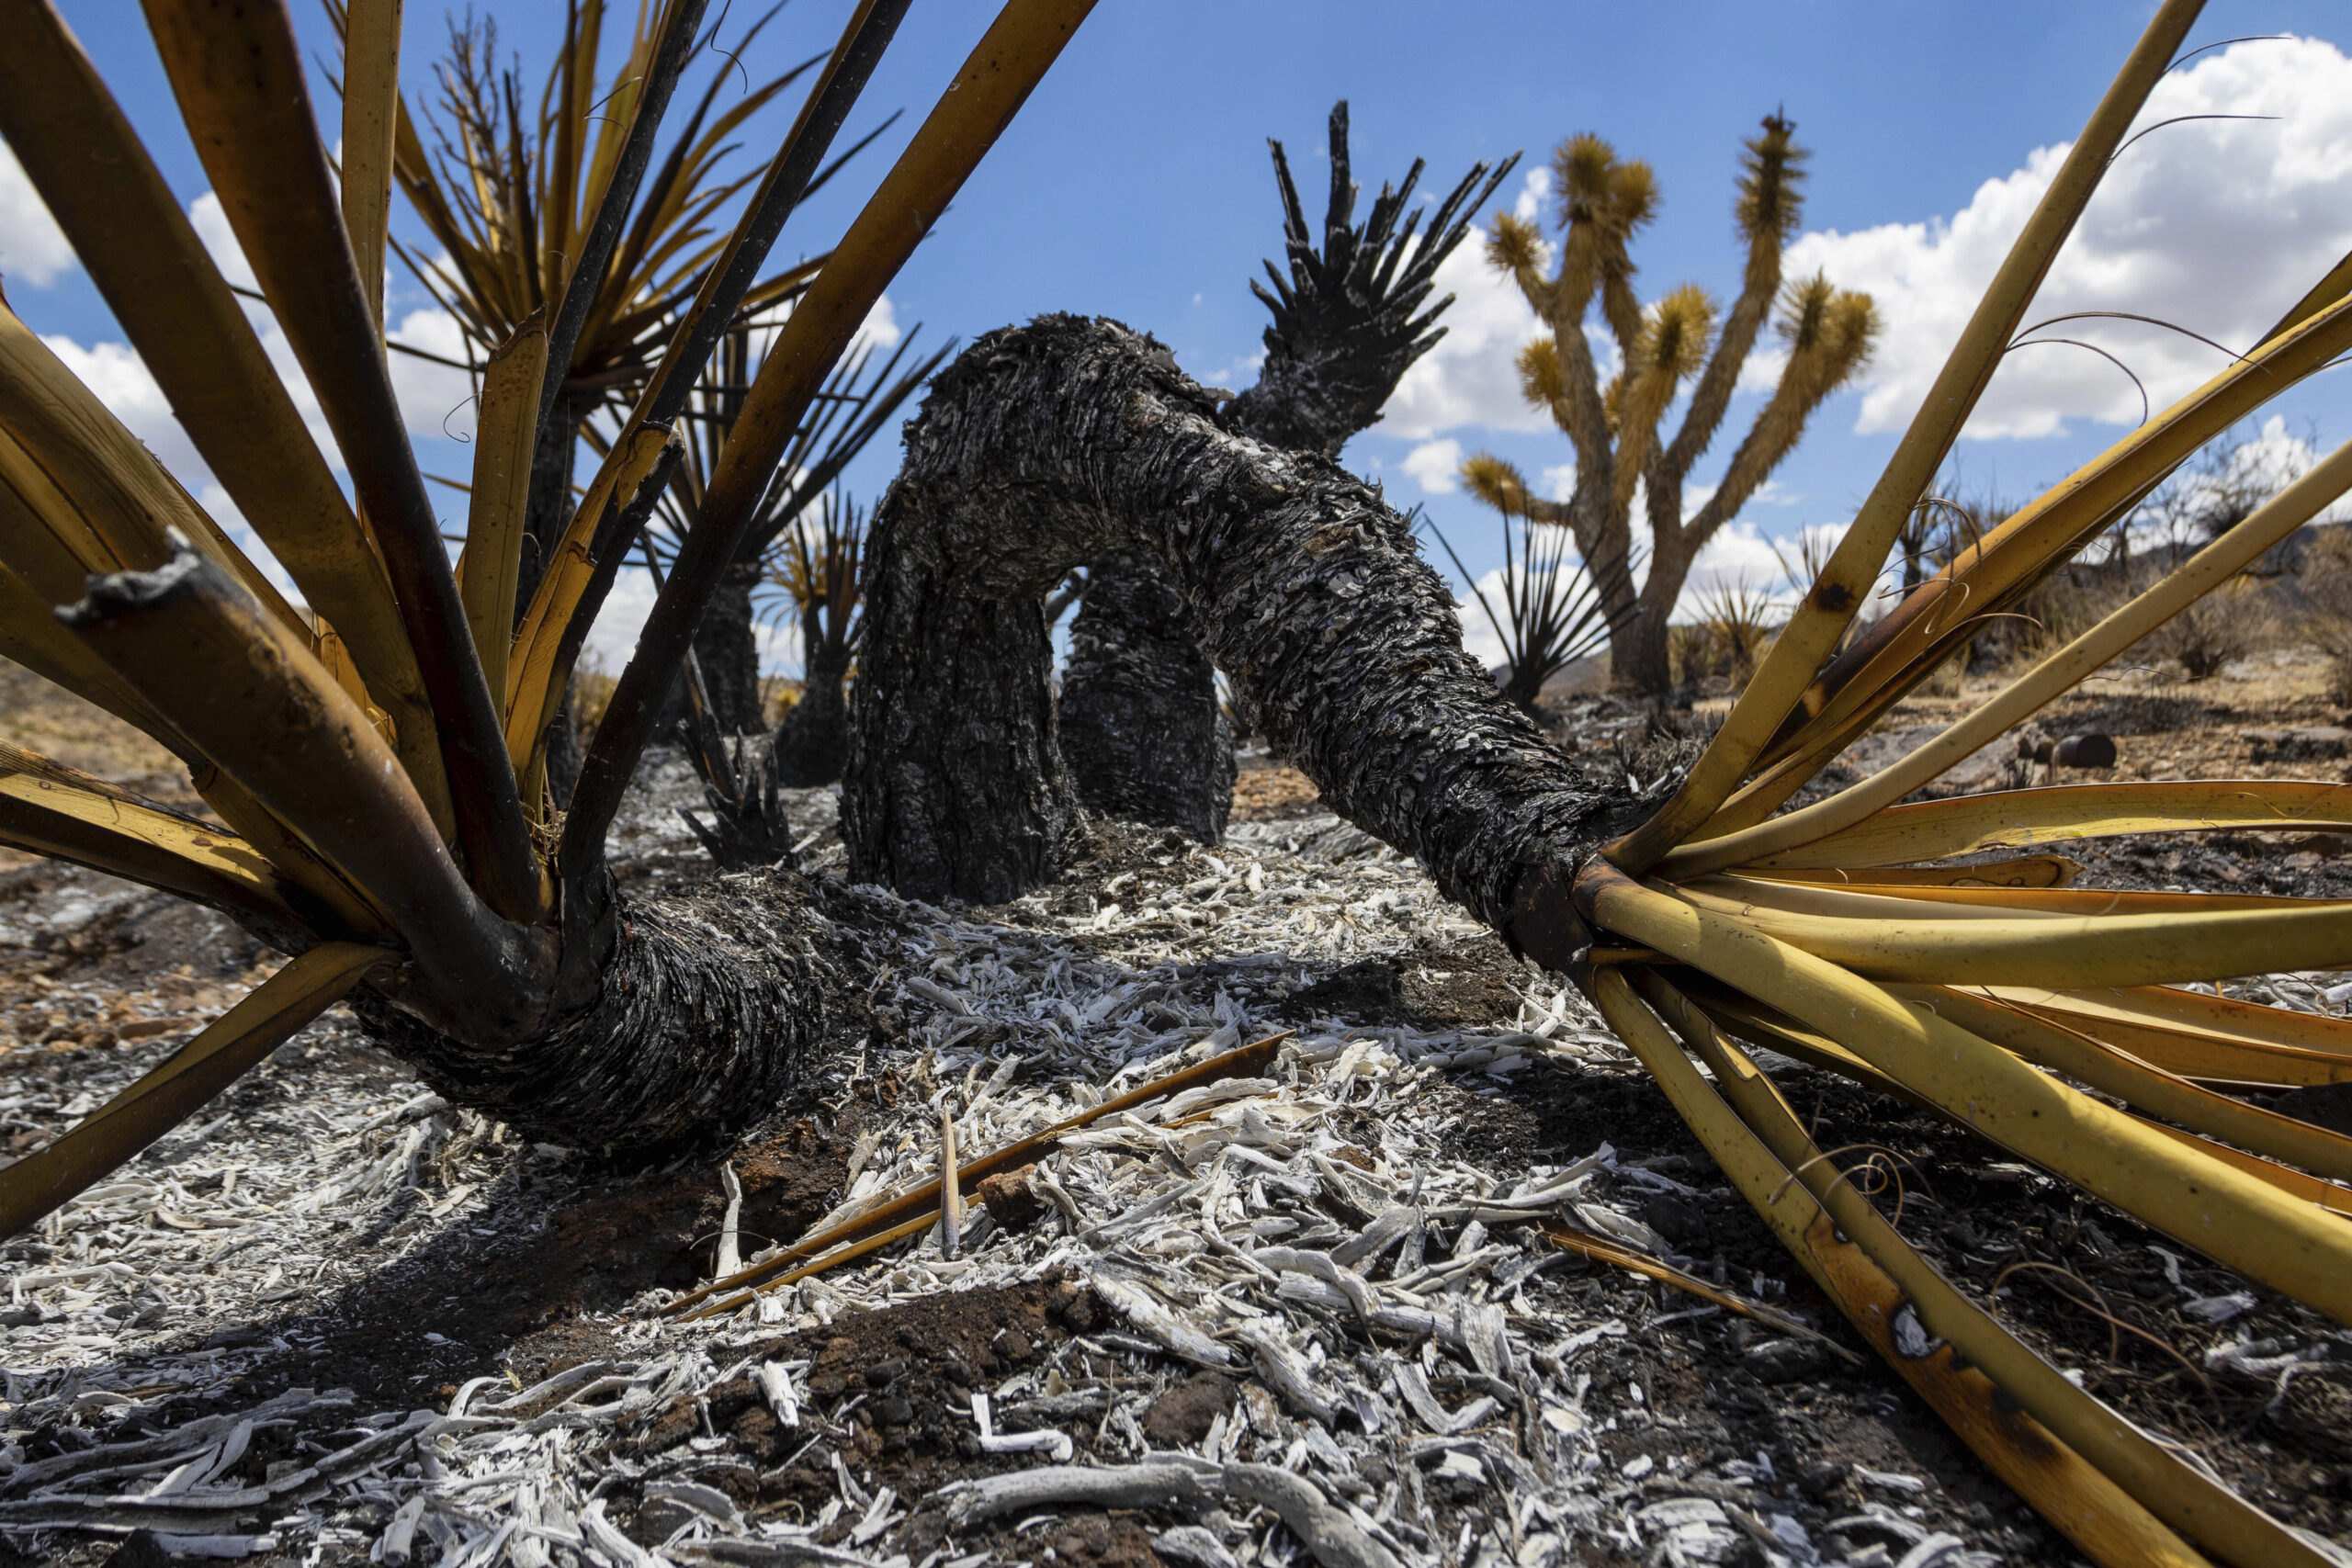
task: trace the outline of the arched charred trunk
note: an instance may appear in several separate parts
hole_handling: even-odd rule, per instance
[[[1181,589],[1208,647],[1277,746],[1295,758],[1340,815],[1424,862],[1444,892],[1499,928],[1531,876],[1580,861],[1630,802],[1576,775],[1463,649],[1452,598],[1379,493],[1317,457],[1272,447],[1233,431],[1160,344],[1114,323],[1058,315],[988,335],[940,376],[907,437],[907,464],[883,502],[873,538],[867,642],[853,702],[852,760],[842,807],[853,875],[926,898],[1005,899],[1050,876],[1075,801],[1057,756],[1042,597],[1073,566],[1116,548],[1154,551]]]
[[[1469,219],[1509,173],[1514,158],[1491,174],[1479,164],[1436,209],[1421,244],[1404,259],[1419,219],[1397,225],[1423,166],[1417,161],[1399,188],[1385,186],[1361,227],[1352,224],[1356,190],[1351,177],[1345,100],[1329,118],[1330,181],[1328,209],[1319,235],[1310,228],[1280,142],[1270,142],[1284,210],[1288,280],[1268,265],[1275,291],[1251,284],[1274,318],[1264,333],[1265,361],[1257,384],[1230,401],[1227,426],[1267,444],[1335,458],[1349,439],[1375,422],[1407,367],[1443,334],[1430,328],[1452,296],[1417,315],[1432,288],[1434,269],[1464,238]],[[1118,552],[1092,562],[1065,671],[1061,705],[1067,765],[1080,799],[1091,808],[1145,823],[1177,827],[1209,843],[1221,838],[1235,774],[1230,728],[1216,697],[1213,662],[1175,585],[1150,552]]]

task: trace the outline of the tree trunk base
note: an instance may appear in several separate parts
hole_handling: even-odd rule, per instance
[[[794,788],[810,788],[841,782],[846,766],[849,748],[849,720],[842,671],[814,669],[806,675],[800,698],[785,715],[774,735],[772,765],[779,784]]]
[[[1071,627],[1071,651],[1064,674],[1058,709],[1059,749],[1079,799],[1090,810],[1146,825],[1177,828],[1205,844],[1222,841],[1236,775],[1231,728],[1217,702],[1213,664],[1201,651],[1189,606],[1156,555],[1124,549],[1097,558],[1091,566],[1081,608]]]
[[[666,890],[659,900],[620,899],[610,911],[610,953],[583,1003],[530,1039],[486,1048],[432,1029],[368,987],[352,993],[352,1009],[374,1041],[411,1065],[443,1097],[505,1122],[525,1138],[605,1153],[656,1150],[737,1132],[773,1111],[820,1051],[864,1027],[864,1010],[851,977],[867,967],[842,925],[827,918],[828,893],[786,872],[747,888],[736,880]]]

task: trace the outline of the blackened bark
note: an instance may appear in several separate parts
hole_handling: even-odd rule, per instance
[[[724,734],[730,736],[765,728],[760,695],[758,646],[753,626],[752,593],[761,576],[757,560],[731,567],[695,629],[694,644],[714,721]]]
[[[672,891],[661,899],[623,902],[567,926],[564,966],[571,992],[554,1024],[522,1041],[490,1046],[437,1032],[365,987],[352,994],[353,1010],[377,1042],[409,1062],[444,1097],[503,1120],[527,1139],[599,1151],[653,1149],[742,1128],[775,1110],[814,1054],[856,1027],[861,1016],[847,977],[864,965],[840,925],[824,918],[821,891],[781,871],[764,887],[747,891],[735,881]]]
[[[1421,245],[1408,244],[1419,217],[1397,226],[1423,165],[1417,160],[1400,187],[1385,186],[1361,227],[1352,223],[1356,193],[1350,169],[1347,104],[1342,100],[1329,116],[1329,199],[1319,236],[1311,230],[1280,142],[1270,142],[1283,207],[1287,279],[1269,264],[1273,290],[1251,284],[1274,318],[1264,333],[1265,360],[1258,382],[1227,407],[1227,425],[1263,442],[1335,458],[1349,439],[1375,422],[1406,369],[1443,334],[1431,327],[1452,295],[1417,315],[1432,290],[1435,268],[1465,237],[1468,221],[1517,161],[1476,167],[1436,209]],[[1221,838],[1235,774],[1230,730],[1216,697],[1213,669],[1175,586],[1148,551],[1094,561],[1064,673],[1062,709],[1066,761],[1088,807],[1149,824],[1176,826],[1211,843]]]
[[[1040,602],[1059,574],[1023,575],[1027,551],[996,549],[952,525],[938,526],[904,474],[883,502],[885,518],[903,493],[909,510],[902,547],[874,554],[885,528],[868,536],[867,644],[850,705],[850,759],[843,781],[842,811],[854,880],[878,882],[911,897],[933,899],[951,895],[985,903],[1002,902],[1051,878],[1078,815],[1057,741],[1057,718],[1050,688],[1052,649]],[[966,574],[993,565],[1011,566],[1014,575],[981,581]],[[1026,517],[1007,520],[1008,533],[1030,533]],[[1057,555],[1062,571],[1092,552]]]
[[[1179,829],[1205,844],[1222,840],[1236,773],[1231,728],[1216,696],[1213,664],[1202,650],[1190,609],[1174,581],[1151,551],[1114,550],[1095,558],[1072,636],[1058,709],[1060,750],[1080,801],[1091,810],[1135,822]]]
[[[790,788],[810,788],[840,782],[843,775],[849,750],[848,715],[845,690],[847,664],[831,665],[813,660],[805,671],[800,697],[781,719],[775,737],[773,768],[779,783]]]
[[[526,505],[525,532],[519,560],[515,616],[518,630],[572,513],[571,488],[579,423],[587,410],[570,398],[558,398],[552,415],[539,424]],[[581,765],[582,754],[571,690],[568,685],[550,717],[545,734],[548,785],[558,810],[568,802]]]
[[[1379,493],[1317,457],[1274,448],[1232,431],[1162,345],[1114,323],[1058,315],[985,336],[938,378],[908,435],[906,466],[883,502],[871,541],[867,641],[852,702],[852,760],[842,807],[852,874],[921,897],[1003,900],[1050,876],[1074,801],[1055,753],[1048,646],[1038,602],[1072,566],[1115,548],[1155,550],[1181,586],[1208,647],[1274,745],[1296,761],[1337,812],[1424,863],[1444,893],[1500,927],[1530,877],[1577,863],[1623,813],[1624,797],[1575,774],[1462,648],[1453,598]]]

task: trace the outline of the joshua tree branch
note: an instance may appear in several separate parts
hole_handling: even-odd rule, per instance
[[[1492,170],[1477,164],[1436,209],[1418,246],[1419,213],[1398,225],[1424,165],[1417,160],[1399,187],[1384,186],[1362,227],[1352,225],[1356,188],[1350,175],[1347,103],[1342,99],[1329,115],[1330,190],[1319,254],[1279,141],[1269,142],[1285,214],[1284,236],[1289,277],[1265,264],[1273,291],[1252,280],[1252,289],[1274,315],[1263,336],[1267,355],[1258,384],[1233,400],[1232,417],[1271,443],[1335,456],[1350,436],[1372,423],[1407,367],[1443,334],[1430,329],[1452,296],[1416,316],[1433,286],[1434,272],[1466,236],[1470,220],[1516,165],[1517,153]]]

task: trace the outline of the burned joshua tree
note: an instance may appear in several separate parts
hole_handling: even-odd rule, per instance
[[[1334,458],[1350,437],[1374,423],[1407,367],[1444,334],[1434,323],[1451,295],[1424,310],[1437,267],[1465,236],[1469,223],[1518,161],[1476,165],[1421,226],[1422,212],[1405,213],[1424,165],[1417,159],[1398,188],[1385,185],[1362,226],[1352,224],[1357,193],[1349,161],[1347,104],[1342,100],[1329,115],[1329,197],[1317,248],[1280,141],[1269,142],[1283,209],[1288,277],[1266,263],[1273,292],[1253,280],[1250,288],[1272,312],[1260,379],[1226,409],[1227,423],[1268,445]],[[1181,592],[1148,550],[1113,549],[1092,561],[1075,621],[1058,712],[1059,747],[1080,802],[1125,819],[1179,828],[1207,843],[1222,838],[1234,781],[1233,736],[1216,701],[1212,658]]]
[[[1269,444],[1148,338],[1111,322],[1057,316],[988,335],[938,376],[874,524],[843,818],[854,872],[921,897],[1001,897],[1054,874],[1074,805],[1054,741],[1043,596],[1113,548],[1152,553],[1243,702],[1344,816],[1405,851],[1525,956],[1575,976],[1736,1186],[1862,1334],[2006,1482],[2102,1563],[2230,1562],[2323,1564],[2319,1550],[2068,1378],[1921,1256],[1820,1148],[1748,1045],[1762,1044],[1929,1107],[2266,1287],[2352,1322],[2352,1236],[2339,1213],[2352,1140],[2229,1090],[2330,1082],[2352,1055],[2352,1025],[2183,987],[2186,982],[2352,962],[2352,914],[2331,901],[2075,889],[2050,838],[2245,827],[2339,830],[2352,817],[2341,785],[2287,781],[2100,784],[1896,804],[2099,669],[2352,488],[2352,446],[2339,451],[1927,744],[1841,793],[1772,814],[1957,649],[2241,417],[2352,349],[2352,262],[2335,269],[2250,353],[1988,533],[1849,644],[1846,634],[2064,242],[2197,13],[2168,0],[2066,154],[1878,482],[1704,753],[1653,797],[1564,760],[1462,650],[1453,599],[1380,495],[1313,450]],[[689,645],[794,434],[875,300],[1084,17],[1083,0],[1012,0],[826,262],[757,376],[559,824],[540,786],[544,722],[586,623],[677,458],[672,421],[899,19],[882,4],[859,10],[579,508],[514,636],[523,486],[478,482],[463,583],[450,573],[390,390],[363,270],[371,203],[340,206],[285,10],[149,1],[148,16],[200,155],[352,470],[363,530],[183,211],[52,8],[0,6],[0,126],[220,480],[333,631],[294,609],[17,318],[0,313],[0,432],[31,460],[0,468],[0,649],[171,745],[221,821],[197,821],[19,751],[0,759],[0,842],[90,864],[227,910],[292,960],[153,1074],[0,1179],[0,1217],[17,1230],[116,1166],[344,995],[371,1032],[453,1100],[495,1112],[527,1137],[634,1148],[727,1131],[775,1107],[802,1054],[838,1034],[862,960],[819,884],[733,878],[668,901],[624,897],[605,869],[605,833]],[[541,364],[522,334],[490,364],[478,462],[520,468],[537,441]],[[690,0],[664,10],[653,71],[674,71],[701,18]]]

